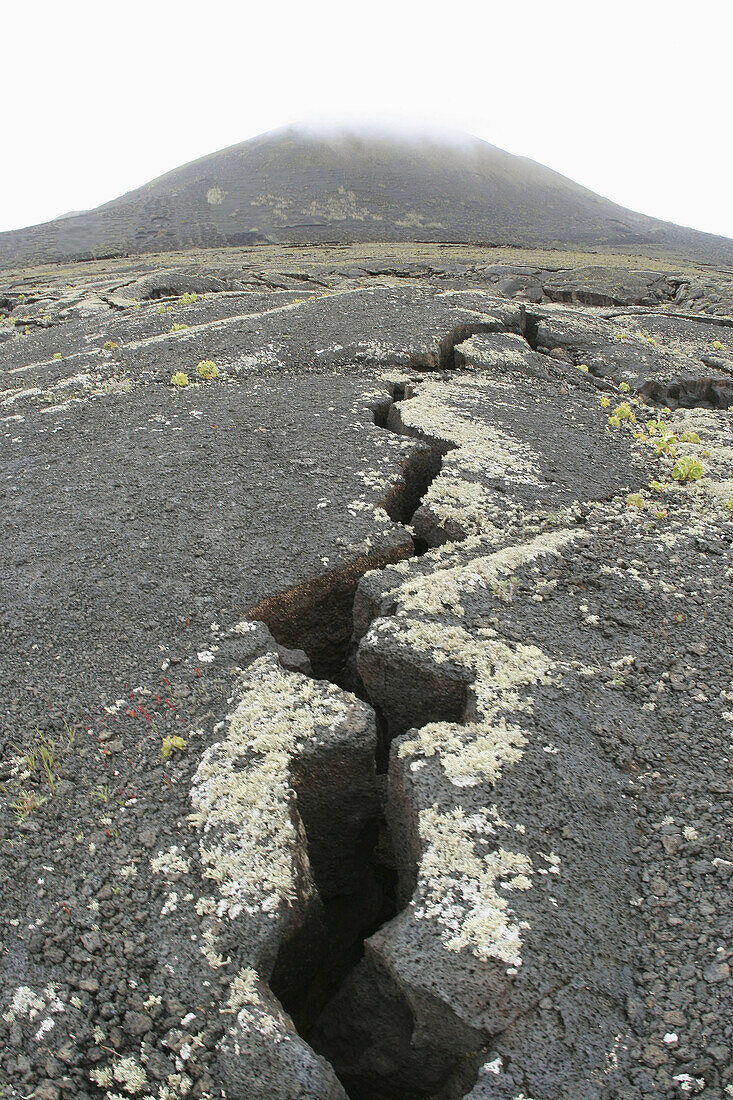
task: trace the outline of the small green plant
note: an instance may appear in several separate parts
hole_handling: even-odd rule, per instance
[[[577,369],[584,372],[585,373],[589,373],[589,368],[587,364],[583,363],[579,364],[576,364]]]
[[[676,449],[677,437],[669,428],[665,421],[661,419],[657,420],[651,419],[645,425],[653,446],[657,455],[665,454],[671,457],[676,457]]]
[[[671,458],[676,458],[677,454],[676,437],[672,432],[665,431],[652,442],[657,456],[664,454]]]
[[[725,510],[733,512],[733,498],[728,500],[727,500],[724,505]]]
[[[109,797],[108,784],[100,784],[95,788],[91,792],[92,797],[98,800],[98,801],[106,803]]]
[[[619,391],[622,393],[626,393],[630,392],[630,387],[628,383],[622,381],[619,385]]]
[[[210,360],[206,360],[198,363],[197,368],[197,372],[200,377],[205,380],[211,380],[216,379],[219,375],[219,371],[214,362]]]
[[[173,374],[171,378],[171,384],[177,388],[183,388],[189,385],[189,378],[187,374],[179,371]]]
[[[672,477],[676,480],[682,483],[690,481],[697,481],[703,476],[704,470],[702,464],[696,459],[690,456],[681,456],[675,463],[672,469]]]
[[[174,323],[171,327],[169,331],[171,333],[175,333],[175,332],[187,330],[188,326],[183,323]]]
[[[32,813],[48,800],[45,796],[40,795],[36,792],[25,789],[20,789],[16,798],[11,804],[11,808],[18,823],[22,823]]]
[[[161,755],[164,760],[170,758],[174,751],[182,751],[186,745],[184,738],[178,735],[167,736],[162,739]]]
[[[725,350],[725,345],[720,340],[715,340],[712,344],[713,349],[720,351]]]
[[[58,360],[62,358],[62,356],[61,352],[55,352],[53,356],[53,360]]]
[[[37,750],[33,747],[26,751],[22,749],[18,744],[12,742],[12,748],[25,762],[27,771],[31,773],[35,772],[38,763]]]
[[[115,350],[120,346],[115,342],[109,339],[104,342],[103,347],[106,350]]]
[[[611,403],[609,396],[600,396],[600,405],[602,408],[606,408],[610,407]]]
[[[641,510],[646,507],[646,502],[642,494],[639,492],[628,494],[626,502],[628,508],[634,508]]]
[[[184,292],[180,299],[180,304],[183,305],[193,304],[198,300],[198,296],[196,292]]]
[[[168,306],[161,304],[158,308],[158,313],[161,315],[174,312],[174,307],[170,305]]]
[[[621,402],[614,410],[612,416],[618,419],[619,422],[624,421],[630,423],[636,423],[636,414],[628,402]]]
[[[39,750],[40,762],[46,778],[51,794],[55,791],[56,784],[54,751],[55,747],[53,739],[42,736],[39,745]]]
[[[491,585],[492,593],[500,600],[507,603],[512,602],[516,585],[514,580],[510,578],[496,579]]]
[[[649,480],[649,486],[650,490],[659,493],[665,492],[667,488],[666,484],[663,483],[657,480]]]
[[[701,441],[699,434],[693,431],[686,431],[681,433],[679,437],[680,442],[685,442],[695,444],[699,444]]]

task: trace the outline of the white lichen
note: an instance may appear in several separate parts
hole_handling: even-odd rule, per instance
[[[504,893],[530,889],[531,861],[525,854],[500,847],[485,852],[480,850],[479,843],[494,835],[495,828],[488,813],[484,810],[468,816],[460,806],[445,814],[433,806],[420,812],[420,834],[427,846],[420,863],[420,882],[417,895],[412,902],[415,919],[432,919],[437,921],[445,947],[452,952],[467,948],[482,961],[497,960],[513,968],[521,966],[522,930],[530,926],[514,916]]]
[[[233,919],[241,912],[266,914],[274,920],[281,906],[292,903],[296,896],[297,870],[308,863],[296,826],[298,819],[290,777],[290,762],[300,743],[337,727],[350,714],[350,705],[338,688],[319,685],[307,677],[283,670],[271,654],[252,663],[241,683],[237,705],[228,720],[226,737],[205,750],[195,776],[190,797],[195,810],[189,820],[202,831],[199,847],[203,873],[217,884],[219,895],[216,915]]]

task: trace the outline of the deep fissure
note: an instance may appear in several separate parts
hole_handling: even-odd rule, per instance
[[[383,714],[378,705],[372,701],[356,669],[353,609],[358,582],[366,569],[377,567],[360,559],[353,569],[328,574],[321,584],[306,585],[285,603],[290,613],[276,613],[277,603],[250,609],[248,616],[264,619],[278,643],[305,650],[311,660],[315,678],[325,678],[353,692],[373,707],[377,730],[375,765],[380,812],[359,839],[362,876],[352,894],[330,894],[318,877],[318,852],[312,853],[313,875],[320,897],[317,911],[291,938],[281,943],[269,985],[307,1043],[312,1041],[319,1018],[364,955],[364,941],[398,914],[397,874],[385,812],[387,767],[391,741],[399,732],[435,717],[464,720],[466,705],[466,684],[456,684],[447,710],[437,704],[437,695],[426,684],[421,705],[411,696],[413,714]],[[403,461],[400,474],[382,504],[392,520],[407,526],[441,467],[448,446],[415,435],[415,444]],[[349,1080],[346,1074],[341,1082],[353,1100],[387,1100],[398,1096],[418,1100],[429,1097],[430,1092],[420,1087],[395,1089],[394,1082]],[[407,435],[393,409],[414,394],[409,383],[394,383],[383,400],[372,405],[374,424],[386,430]],[[305,794],[308,782],[319,782],[311,776],[299,776],[299,765],[294,763],[293,780],[310,854],[313,832]],[[409,1033],[410,1010],[395,990],[395,1011],[402,1021],[400,1029]],[[410,557],[426,551],[427,544],[412,542]],[[338,1076],[342,1077],[338,1063],[331,1063]],[[453,355],[456,339],[445,354]]]

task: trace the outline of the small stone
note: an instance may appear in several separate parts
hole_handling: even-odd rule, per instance
[[[85,950],[92,954],[100,950],[102,946],[102,942],[99,933],[95,931],[91,931],[82,935],[81,940]]]
[[[703,976],[706,982],[713,984],[726,981],[730,978],[731,972],[730,965],[726,962],[714,962],[706,967],[703,972]]]
[[[53,1082],[46,1080],[37,1086],[33,1094],[34,1100],[59,1100],[60,1096],[60,1090]]]
[[[648,1065],[658,1067],[667,1061],[667,1055],[665,1051],[658,1047],[652,1044],[648,1044],[644,1049],[643,1054],[643,1061]]]
[[[124,1018],[124,1030],[129,1034],[135,1036],[141,1036],[147,1033],[152,1027],[152,1022],[149,1016],[145,1013],[134,1011],[126,1011]]]

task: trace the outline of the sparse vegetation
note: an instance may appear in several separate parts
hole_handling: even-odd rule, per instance
[[[210,360],[205,360],[198,363],[197,368],[197,372],[200,377],[205,380],[211,380],[216,379],[219,375],[219,371],[214,362]]]
[[[37,792],[26,789],[21,789],[16,798],[11,804],[11,808],[18,822],[21,823],[32,813],[47,801],[46,797],[38,794]]]
[[[119,346],[117,343],[109,339],[104,342],[103,346],[104,350],[116,350]]]
[[[169,331],[171,333],[187,330],[188,326],[183,323],[174,323],[171,327]]]
[[[177,388],[183,388],[189,385],[189,378],[187,374],[179,371],[174,373],[171,378],[171,384]]]
[[[185,739],[179,735],[166,736],[162,739],[161,754],[162,758],[166,759],[170,758],[174,751],[183,751],[186,745]]]
[[[628,402],[622,402],[614,409],[609,419],[609,424],[615,419],[618,423],[612,426],[618,426],[621,422],[636,423],[636,414]]]
[[[679,482],[698,481],[703,475],[704,469],[701,463],[696,459],[690,456],[681,456],[675,463],[672,469],[672,477]]]

